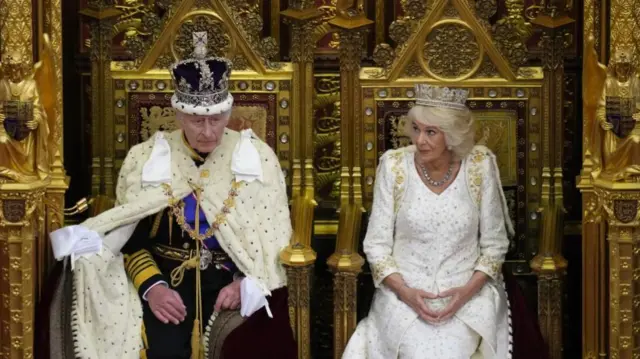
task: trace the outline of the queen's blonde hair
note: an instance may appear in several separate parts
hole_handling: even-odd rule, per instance
[[[471,151],[475,144],[475,138],[476,130],[475,121],[472,113],[468,108],[463,110],[426,106],[415,105],[408,113],[408,121],[406,121],[404,130],[406,135],[412,138],[413,128],[412,124],[414,121],[425,125],[437,127],[444,133],[446,145],[451,147],[451,151],[456,159],[462,159]]]

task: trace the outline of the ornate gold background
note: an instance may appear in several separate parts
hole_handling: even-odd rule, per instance
[[[80,196],[112,195],[120,165],[128,149],[158,129],[173,129],[173,114],[167,99],[172,90],[167,65],[191,52],[190,31],[208,31],[211,52],[232,58],[235,65],[231,86],[237,103],[231,127],[251,127],[277,151],[291,192],[296,236],[285,257],[292,285],[292,322],[300,339],[300,357],[308,357],[312,349],[318,358],[339,353],[355,322],[355,311],[366,312],[367,299],[356,295],[369,280],[366,267],[359,286],[355,285],[359,269],[360,209],[370,206],[377,158],[385,150],[407,142],[398,132],[398,123],[413,102],[412,88],[415,83],[431,83],[468,88],[471,94],[469,103],[481,124],[478,140],[489,139],[488,144],[498,155],[504,188],[518,233],[509,252],[509,266],[526,283],[534,283],[529,261],[540,251],[544,212],[538,210],[548,202],[550,176],[559,174],[548,166],[549,157],[569,158],[566,142],[576,139],[562,133],[569,127],[576,134],[576,111],[564,121],[555,121],[557,104],[547,105],[548,93],[562,100],[563,85],[548,82],[553,69],[528,65],[558,61],[547,56],[562,44],[539,41],[550,28],[536,25],[547,10],[541,1],[448,0],[348,1],[331,0],[249,1],[213,0],[151,1],[131,0],[73,2],[81,17],[76,28],[67,29],[70,41],[77,42],[77,54],[64,54],[79,61],[65,68],[65,82],[81,88],[80,105],[70,110],[66,126],[84,145],[88,160],[77,161],[72,153],[65,156],[72,167],[90,168],[88,177],[73,175],[77,188],[91,187]],[[61,0],[44,0],[35,7],[38,19],[32,24],[25,0],[7,0],[0,15],[21,26],[2,29],[0,36],[15,35],[6,44],[28,54],[43,32],[50,33],[58,61],[62,64],[62,7]],[[619,19],[610,36],[613,44],[636,41],[634,14],[623,8],[636,0],[612,1],[610,10],[602,0],[589,0],[584,3],[584,30],[576,24],[567,25],[567,32],[576,39],[579,31],[595,35],[600,59],[605,60],[609,49],[607,29],[609,14]],[[33,224],[41,235],[62,225],[66,181],[59,147],[55,174],[46,192],[47,203]],[[330,264],[333,285],[314,289],[309,283],[323,268],[330,255],[351,261],[348,269]],[[580,46],[574,41],[564,48],[566,78],[578,79]],[[50,258],[45,241],[38,242],[36,283],[42,283]],[[62,145],[62,90],[55,96],[59,112],[54,132]],[[573,188],[576,157],[559,181],[565,188]],[[575,18],[580,7],[566,0],[561,8]],[[576,109],[578,95],[574,94],[559,106]],[[557,289],[539,298],[529,291],[530,301],[554,299]],[[310,326],[328,328],[309,339]],[[332,296],[334,306],[313,304]],[[570,216],[580,216],[580,206],[574,206]],[[559,245],[563,233],[549,236]],[[56,67],[56,76],[62,81],[62,66]],[[6,342],[4,332],[0,332],[0,343]],[[77,65],[77,75],[67,70]],[[332,343],[329,331],[335,324]],[[308,308],[328,308],[316,312]]]

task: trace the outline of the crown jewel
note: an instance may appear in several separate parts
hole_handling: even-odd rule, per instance
[[[466,103],[469,94],[468,90],[434,86],[426,84],[419,84],[415,86],[416,100],[417,105],[463,110],[467,108]]]
[[[229,110],[233,100],[229,92],[228,84],[233,64],[227,59],[218,57],[207,57],[207,32],[193,32],[194,50],[192,54],[193,58],[181,61],[173,65],[170,70],[175,90],[172,103],[177,110],[188,113],[202,115],[215,114]]]

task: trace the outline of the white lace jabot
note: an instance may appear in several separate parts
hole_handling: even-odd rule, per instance
[[[247,129],[240,132],[241,139],[237,143],[233,152],[231,164],[231,171],[235,176],[237,181],[245,181],[249,183],[255,180],[263,181],[263,172],[259,153],[257,149],[254,145],[251,140],[253,133],[252,129]]]

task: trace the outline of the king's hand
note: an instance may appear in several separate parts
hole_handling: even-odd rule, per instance
[[[166,324],[170,322],[176,325],[184,321],[186,314],[186,308],[179,294],[162,283],[151,288],[147,294],[147,298],[150,308],[157,319]]]
[[[235,310],[239,308],[241,304],[241,291],[240,291],[242,279],[240,278],[235,280],[231,283],[224,287],[219,293],[215,304],[214,309],[217,313],[223,310]]]

